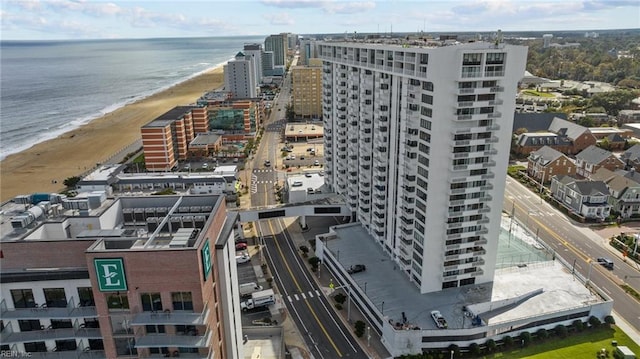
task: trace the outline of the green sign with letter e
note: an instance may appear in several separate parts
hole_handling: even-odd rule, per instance
[[[94,262],[100,292],[117,291],[127,291],[127,286],[126,278],[123,261],[122,258],[95,259]]]
[[[201,251],[204,280],[206,281],[207,278],[210,272],[212,265],[210,248],[208,238],[204,245]]]

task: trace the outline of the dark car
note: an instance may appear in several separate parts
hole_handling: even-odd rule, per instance
[[[597,258],[597,262],[604,267],[612,270],[614,268],[614,264],[612,260],[607,258],[602,257],[598,257],[600,258]]]
[[[240,242],[235,244],[236,250],[237,251],[246,250],[247,248],[247,244],[245,243]]]
[[[349,266],[351,267],[346,271],[350,274],[353,274],[365,271],[366,270],[366,266],[363,264],[356,264],[356,265]]]

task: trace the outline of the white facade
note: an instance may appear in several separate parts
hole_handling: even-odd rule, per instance
[[[387,44],[320,42],[319,55],[323,62],[323,111],[325,134],[326,183],[332,191],[343,195],[359,221],[420,289],[422,293],[438,291],[445,288],[493,281],[497,245],[517,86],[525,67],[527,48],[499,43],[475,43],[438,47],[410,47]]]
[[[263,52],[261,44],[245,44],[243,52],[247,58],[252,60],[253,62],[254,75],[256,84],[261,84],[263,75],[262,66],[262,52]]]
[[[254,74],[254,64],[250,57],[248,58],[241,52],[236,55],[235,59],[230,61],[224,65],[224,70],[225,90],[231,92],[233,98],[253,98],[257,97],[257,89],[256,80]]]

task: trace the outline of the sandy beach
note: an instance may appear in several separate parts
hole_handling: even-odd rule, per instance
[[[3,202],[21,194],[30,194],[36,192],[58,192],[63,189],[64,179],[81,174],[109,158],[114,154],[140,139],[140,127],[176,106],[194,103],[205,92],[221,87],[224,83],[222,66],[214,69],[168,89],[117,110],[56,138],[41,143],[19,153],[8,156],[0,163],[0,198]]]

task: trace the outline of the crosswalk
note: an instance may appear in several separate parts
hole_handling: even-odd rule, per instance
[[[302,300],[306,300],[308,296],[308,298],[321,297],[321,294],[319,290],[314,290],[316,291],[309,291],[305,293],[304,292],[296,294],[293,294],[293,296],[287,296],[288,301],[290,302]]]
[[[256,173],[265,173],[274,172],[274,170],[270,168],[268,169],[253,169],[253,172]]]

